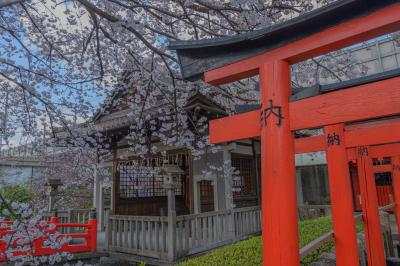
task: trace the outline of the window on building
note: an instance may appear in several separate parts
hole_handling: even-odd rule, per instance
[[[232,165],[235,169],[239,171],[239,178],[233,180],[233,187],[235,191],[233,197],[247,196],[252,196],[256,195],[256,187],[255,162],[253,157],[247,156],[234,155],[231,160]]]
[[[200,210],[202,212],[207,212],[214,211],[214,191],[212,181],[208,180],[202,180],[199,182],[200,194],[200,199],[201,203]]]
[[[124,161],[122,162],[118,162],[116,170],[118,179],[119,177],[119,189],[118,193],[120,198],[130,199],[135,198],[139,198],[156,197],[167,196],[167,193],[163,185],[163,176],[160,174],[158,169],[150,166],[137,166],[134,161]],[[175,192],[177,196],[183,195],[183,176],[178,176],[176,180],[177,188]]]

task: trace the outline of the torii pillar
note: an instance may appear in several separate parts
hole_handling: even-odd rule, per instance
[[[298,238],[297,207],[294,140],[292,131],[290,130],[289,113],[289,97],[291,94],[291,88],[290,65],[284,61],[267,62],[261,66],[259,72],[261,91],[261,151],[262,195],[262,224],[263,232],[262,236],[263,240],[263,265],[271,265],[290,266],[299,265],[299,249]]]

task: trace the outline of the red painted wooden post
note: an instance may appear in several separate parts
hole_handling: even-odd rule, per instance
[[[396,223],[397,221],[398,232],[400,232],[400,156],[394,156],[391,158],[392,168],[392,183],[394,194],[395,206],[394,211],[395,209]]]
[[[289,63],[282,61],[270,62],[263,65],[260,70],[261,98],[262,105],[261,112],[261,139],[262,189],[262,213],[263,265],[274,266],[290,266],[299,265],[299,255],[297,213],[296,183],[294,155],[294,141],[289,122],[289,104],[288,100],[290,93],[290,72]],[[281,113],[282,119],[279,118]]]
[[[341,266],[354,266],[359,265],[358,252],[354,216],[354,209],[352,199],[352,193],[346,149],[345,145],[344,128],[344,124],[337,124],[324,127],[326,141],[327,141],[326,153],[328,165],[331,204],[332,208],[333,223],[335,243],[336,261],[336,265]]]
[[[89,243],[90,251],[95,252],[96,252],[97,248],[97,226],[96,211],[94,210],[93,209],[90,213],[90,217],[88,221],[89,229],[88,227],[89,239]]]
[[[357,147],[357,160],[362,203],[365,233],[367,250],[369,265],[372,266],[382,266],[386,265],[380,219],[378,208],[378,200],[374,174],[372,167],[372,161],[369,155],[369,147],[365,146]]]
[[[54,224],[55,226],[58,222],[58,217],[56,216],[52,216],[50,219],[49,224]]]

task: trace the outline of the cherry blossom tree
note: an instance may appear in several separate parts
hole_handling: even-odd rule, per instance
[[[230,112],[235,104],[258,103],[258,92],[254,89],[258,78],[247,79],[226,86],[210,87],[200,81],[192,83],[182,80],[176,55],[167,49],[168,40],[203,39],[243,33],[272,25],[300,15],[322,5],[329,4],[332,0],[246,0],[225,0],[221,1],[205,0],[129,0],[72,0],[68,1],[48,0],[0,0],[0,114],[2,122],[1,134],[6,143],[18,133],[33,142],[43,139],[56,141],[46,141],[45,146],[63,146],[65,150],[57,159],[64,160],[67,153],[72,159],[69,163],[76,162],[75,169],[84,169],[86,178],[93,176],[88,165],[109,149],[101,133],[97,131],[91,120],[92,116],[106,97],[104,107],[111,109],[120,103],[111,96],[119,94],[127,98],[132,122],[129,138],[132,151],[138,154],[157,152],[156,148],[147,144],[152,137],[170,146],[188,147],[195,157],[200,157],[206,150],[217,151],[218,147],[210,145],[207,136],[207,117],[194,117],[183,108],[188,99],[195,91],[209,96]],[[292,66],[294,87],[308,86],[318,83],[321,77],[329,77],[338,81],[363,74],[366,70],[354,64],[354,59],[347,53],[334,53]],[[63,176],[82,177],[69,171],[67,163],[64,168],[58,166],[58,173]],[[86,182],[79,178],[69,178],[70,183]]]
[[[94,133],[87,135],[76,129],[77,120],[88,121],[101,101],[93,101],[94,97],[102,97],[118,90],[131,95],[132,126],[131,143],[135,152],[142,153],[152,152],[152,148],[146,145],[148,132],[156,129],[155,125],[148,124],[149,116],[145,111],[163,102],[158,111],[161,124],[153,134],[168,145],[186,146],[199,155],[208,145],[206,136],[198,133],[204,130],[206,119],[193,120],[183,109],[185,102],[194,90],[209,95],[228,109],[236,103],[257,102],[253,84],[256,78],[212,89],[200,82],[190,83],[181,80],[176,56],[167,49],[168,40],[189,39],[201,39],[243,33],[281,22],[311,10],[317,6],[331,2],[326,0],[270,1],[249,0],[245,1],[176,0],[172,1],[128,1],[110,0],[97,2],[86,0],[59,2],[54,0],[16,1],[2,1],[0,31],[2,48],[0,52],[0,80],[2,88],[2,105],[8,107],[8,119],[5,133],[11,135],[19,128],[26,136],[34,138],[43,132],[37,128],[43,128],[46,135],[55,137],[60,127],[66,132],[70,146],[97,148],[101,138]],[[296,78],[299,84],[315,83],[318,78],[315,73],[326,72],[340,59],[331,60],[316,59],[294,68],[307,71],[308,76]],[[339,75],[354,75],[354,68],[348,74],[348,67],[344,67]]]

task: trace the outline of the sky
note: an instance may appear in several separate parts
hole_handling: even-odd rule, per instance
[[[31,140],[23,136],[23,128],[20,128],[15,131],[15,136],[8,139],[8,141],[11,147],[26,144],[26,142],[30,142]],[[64,29],[74,30],[72,26],[67,22],[66,16],[64,12],[65,8],[65,3],[59,5],[53,9],[54,14],[58,16],[65,25]],[[91,103],[95,108],[95,112],[101,105],[104,101],[108,95],[100,95],[92,94],[88,97]],[[72,111],[62,107],[64,113],[66,114],[66,119],[70,119],[72,122],[75,118],[78,123],[82,123],[86,121],[81,117],[75,117]],[[17,55],[12,58],[17,64],[28,68],[28,59],[23,56],[21,57]],[[35,51],[35,45],[28,40],[29,39],[24,38],[23,40],[25,45],[31,49]],[[36,121],[39,125],[39,129],[43,129],[42,123],[39,116],[38,118],[37,116]],[[40,93],[47,89],[42,86],[38,86],[37,89]],[[89,23],[89,20],[84,18],[80,19],[82,24]],[[0,48],[4,43],[4,39],[0,37]],[[57,99],[55,95],[53,95],[53,101],[57,103]],[[13,42],[17,47],[20,46],[14,39]],[[61,68],[59,73],[65,72]],[[96,84],[92,84],[92,88],[95,88]],[[46,3],[53,4],[50,0]],[[75,101],[72,98],[71,101]]]

